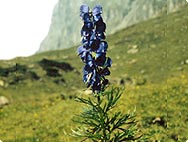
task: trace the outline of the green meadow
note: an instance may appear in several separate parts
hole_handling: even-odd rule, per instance
[[[107,37],[109,46],[107,55],[112,58],[113,62],[111,69],[111,75],[107,77],[110,81],[109,89],[112,87],[123,87],[125,88],[122,96],[116,107],[125,113],[135,110],[138,127],[148,141],[163,142],[172,142],[170,141],[185,142],[188,138],[188,57],[188,7],[182,7],[178,12],[160,16],[131,26]],[[76,128],[77,124],[72,121],[73,117],[81,111],[83,106],[75,101],[75,96],[82,97],[91,96],[82,81],[82,64],[76,52],[77,46],[69,49],[41,53],[28,57],[20,57],[10,60],[0,60],[0,96],[5,96],[9,101],[8,105],[0,107],[0,139],[4,142],[77,142],[82,140],[82,138],[77,138],[72,135],[72,130]]]

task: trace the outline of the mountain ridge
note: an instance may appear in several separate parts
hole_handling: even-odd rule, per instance
[[[103,17],[107,24],[107,35],[113,34],[117,31],[137,23],[148,19],[153,18],[162,13],[169,13],[177,10],[181,5],[185,4],[185,0],[169,0],[165,1],[161,0],[147,0],[149,1],[141,0],[119,0],[107,2],[103,0],[90,1],[82,0],[78,0],[75,2],[68,0],[59,0],[58,4],[55,6],[52,18],[52,22],[47,36],[42,42],[38,51],[39,53],[44,51],[61,49],[71,47],[79,44],[80,40],[80,29],[82,25],[82,21],[79,17],[79,8],[81,4],[86,3],[92,7],[97,4],[101,4],[103,7]]]

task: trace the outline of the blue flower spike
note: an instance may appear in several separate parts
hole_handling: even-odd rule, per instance
[[[108,48],[108,44],[105,40],[106,36],[105,38],[106,25],[102,17],[102,6],[100,5],[96,5],[92,10],[90,13],[90,9],[88,5],[84,4],[80,6],[80,17],[83,21],[83,25],[81,29],[81,33],[82,41],[81,40],[82,46],[81,46],[77,48],[78,55],[81,59],[84,64],[85,62],[85,66],[83,68],[83,81],[89,89],[89,86],[93,92],[94,93],[98,93],[102,92],[109,83],[108,79],[104,77],[110,75],[110,73],[109,67],[111,67],[112,63],[112,61],[110,57],[106,57],[106,53]],[[91,53],[95,53],[95,57],[94,54]]]

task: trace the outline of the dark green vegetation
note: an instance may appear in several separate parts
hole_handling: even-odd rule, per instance
[[[134,25],[115,34],[107,38],[109,45],[108,55],[112,57],[113,63],[110,76],[111,86],[115,86],[122,85],[126,88],[118,105],[116,107],[124,112],[136,109],[136,113],[139,123],[139,129],[146,134],[149,140],[166,141],[186,141],[188,138],[188,112],[187,114],[188,98],[188,39],[187,41],[188,33],[188,6],[175,13],[167,15],[163,15],[154,19]],[[85,88],[82,82],[81,69],[83,65],[80,60],[76,55],[76,47],[70,49],[59,51],[55,51],[38,54],[27,58],[17,58],[13,60],[5,61],[0,61],[0,95],[9,98],[10,104],[0,109],[0,139],[7,142],[45,142],[49,141],[58,142],[78,142],[78,139],[70,136],[71,130],[76,127],[72,120],[73,116],[81,110],[82,106],[72,99],[76,96],[82,96]]]
[[[115,109],[118,102],[122,94],[123,89],[119,88],[112,88],[111,90],[105,91],[88,98],[77,98],[76,100],[81,103],[85,105],[86,105],[81,113],[74,118],[74,121],[80,124],[80,125],[74,132],[75,136],[82,137],[84,141],[89,140],[93,142],[121,142],[135,140],[141,139],[142,135],[138,135],[138,131],[136,127],[137,121],[136,123],[134,112],[132,113],[126,114],[122,114],[122,112],[116,110],[116,112],[112,111]]]

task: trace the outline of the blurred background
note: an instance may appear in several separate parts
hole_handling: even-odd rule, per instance
[[[82,22],[79,16],[79,8],[81,4],[86,3],[92,8],[95,4],[102,4],[104,12],[103,17],[108,26],[107,29],[107,35],[113,34],[117,31],[129,26],[156,16],[162,13],[169,13],[175,11],[182,5],[186,3],[184,0],[152,0],[148,1],[142,0],[138,1],[136,0],[121,0],[111,1],[107,2],[103,0],[89,0],[91,1],[78,0],[77,2],[65,0],[51,0],[47,2],[43,0],[38,1],[36,0],[28,2],[23,0],[15,1],[0,1],[0,17],[1,15],[0,32],[1,30],[0,36],[1,40],[0,45],[0,59],[10,59],[19,56],[27,56],[32,55],[38,52],[61,49],[71,47],[79,44],[80,38],[80,29]]]
[[[85,0],[77,0],[77,2],[66,0],[60,0],[55,7],[53,12],[52,21],[49,32],[45,39],[41,44],[39,52],[46,51],[54,49],[60,49],[64,48],[71,47],[78,44],[80,40],[80,27],[82,26],[82,22],[79,16],[79,8],[81,4],[85,3],[89,5],[91,10],[97,4],[102,4],[104,12],[103,17],[108,26],[107,29],[107,35],[109,35],[129,26],[156,16],[163,13],[169,13],[177,10],[180,5],[185,4],[185,1],[179,0],[141,0],[123,0],[109,1],[107,2],[103,0],[93,0],[89,1]]]

